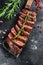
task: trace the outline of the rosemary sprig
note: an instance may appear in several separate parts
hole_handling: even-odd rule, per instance
[[[9,10],[7,15],[6,16],[6,17],[8,20],[11,19],[14,12],[15,11],[19,8],[17,4],[19,3],[17,1],[16,4],[15,2],[12,8],[12,9]]]
[[[12,4],[13,3],[10,3],[1,10],[0,11],[0,17],[4,16],[4,15],[9,8]]]
[[[6,14],[8,15],[4,16],[9,20],[11,19],[13,14],[18,8],[20,6],[21,0],[8,0],[8,2],[7,2],[5,7],[4,8],[0,10],[0,17],[2,17]],[[11,8],[10,9],[10,7],[11,7]]]
[[[23,19],[23,23],[21,27],[21,28],[17,34],[17,35],[14,36],[11,40],[11,41],[19,37],[19,36],[24,29],[24,25],[25,25],[27,20],[30,19],[28,15],[28,14],[27,12],[25,19],[24,21]]]

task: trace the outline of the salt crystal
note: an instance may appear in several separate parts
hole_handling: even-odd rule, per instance
[[[13,15],[16,16],[16,14]]]
[[[39,42],[37,41],[33,41],[37,44]]]
[[[35,45],[31,45],[31,47],[33,50],[37,50],[37,46]]]
[[[7,29],[4,30],[7,31]]]
[[[3,21],[0,21],[0,23],[3,23]]]
[[[5,36],[2,36],[2,40],[4,37]]]
[[[5,34],[7,33],[3,31],[3,34]]]
[[[31,42],[34,42],[34,39],[31,39]]]
[[[37,46],[35,46],[34,49],[37,50]]]

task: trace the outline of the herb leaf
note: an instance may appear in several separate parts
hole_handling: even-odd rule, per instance
[[[21,1],[22,0],[8,0],[8,2],[4,4],[6,4],[6,6],[2,9],[0,11],[0,17],[3,17],[7,12],[7,15],[5,16],[9,21],[11,19],[14,12],[19,8]],[[10,9],[10,7],[11,7],[11,8]]]

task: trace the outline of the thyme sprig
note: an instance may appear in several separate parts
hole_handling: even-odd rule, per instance
[[[21,27],[21,28],[17,34],[17,35],[14,36],[11,40],[11,41],[18,38],[21,33],[24,29],[24,25],[27,23],[25,22],[31,18],[27,15],[29,14],[27,12],[25,19],[24,18],[23,23]]]

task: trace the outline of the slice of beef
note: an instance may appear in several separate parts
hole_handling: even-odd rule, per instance
[[[11,29],[11,33],[14,35],[18,34],[17,33],[14,27]]]
[[[17,39],[14,39],[13,42],[15,44],[18,46],[22,47],[26,46],[24,45],[26,44],[21,41]]]
[[[22,10],[22,11],[25,15],[27,12],[33,16],[36,16],[38,14],[36,12],[25,9]]]
[[[26,43],[28,39],[26,36],[21,36],[21,35],[17,38],[20,40]]]
[[[20,28],[16,23],[15,28],[17,32],[21,29]]]
[[[8,38],[11,39],[13,38],[13,36],[11,32],[8,34]]]

